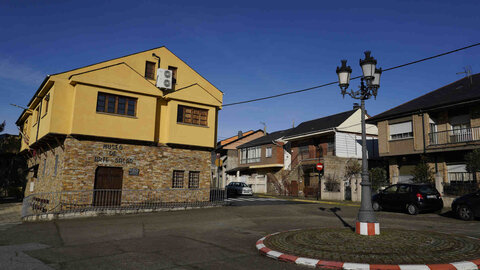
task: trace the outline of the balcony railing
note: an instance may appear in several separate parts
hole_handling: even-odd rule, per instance
[[[469,182],[474,181],[473,174],[474,173],[462,172],[449,172],[448,175],[448,179],[450,183],[455,182]]]
[[[240,162],[241,164],[256,163],[261,161],[261,158],[259,157],[255,157],[251,158],[242,158]]]
[[[469,127],[469,128],[441,131],[437,132],[433,132],[429,134],[429,145],[439,145],[450,144],[463,143],[475,141],[480,141],[480,127]]]

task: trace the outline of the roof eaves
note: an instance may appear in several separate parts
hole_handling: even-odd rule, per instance
[[[432,93],[437,91],[448,87],[465,79],[466,78],[462,78],[443,86],[428,92],[420,96],[405,102],[401,104],[368,119],[367,121],[371,123],[376,123],[379,121],[394,118],[400,117],[401,115],[405,116],[421,110],[425,111],[430,109],[433,108],[441,107],[447,105],[452,104],[455,102],[443,104],[440,106],[432,106],[400,113],[389,115],[388,116],[388,112],[389,112],[407,104],[414,101],[422,98]],[[387,114],[386,116],[378,118],[376,117],[381,115],[383,114]],[[479,74],[472,75],[476,76],[480,75],[480,72]]]
[[[480,102],[480,98],[477,98],[477,99],[452,102],[443,104],[438,106],[432,106],[424,108],[409,111],[396,114],[389,115],[377,118],[376,116],[373,117],[365,120],[368,123],[377,123],[384,120],[388,120],[407,116],[411,115],[416,113],[427,112],[449,107],[456,106],[473,103]]]
[[[36,91],[32,98],[30,100],[27,105],[28,108],[35,99],[39,93],[51,76],[52,75],[47,75],[39,87]],[[18,125],[20,120],[27,110],[24,109],[22,113],[21,113],[19,117],[16,121],[16,125]]]
[[[157,47],[141,51],[117,57],[99,62],[84,66],[76,68],[61,72],[53,74],[50,76],[57,75],[73,71],[79,69],[86,68],[95,65],[118,59],[125,57],[131,56],[137,54],[146,52],[152,50],[159,49],[164,47],[167,48],[164,46],[159,46],[161,47]]]
[[[326,129],[309,132],[299,134],[295,134],[283,137],[284,140],[290,140],[298,138],[306,137],[316,135],[324,134],[330,132],[335,132],[335,128],[337,127],[332,127]]]

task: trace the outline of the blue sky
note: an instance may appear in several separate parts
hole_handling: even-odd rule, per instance
[[[224,92],[224,104],[309,87],[336,80],[335,68],[345,57],[353,69],[353,75],[359,75],[361,71],[358,62],[365,50],[371,50],[380,67],[386,68],[474,43],[480,42],[480,0],[452,1],[418,1],[190,1],[35,1],[1,1],[0,9],[0,120],[7,120],[7,133],[18,133],[14,123],[22,110],[8,104],[26,105],[46,75],[94,63],[162,45],[166,46]],[[342,99],[338,86],[331,86],[300,94],[225,108],[220,112],[219,138],[235,135],[237,131],[264,128],[259,122],[266,122],[268,131],[285,129],[304,121],[348,110],[355,101],[349,98]],[[474,74],[480,72],[480,46],[423,63],[384,73],[377,100],[366,102],[369,114],[374,115],[463,77],[455,73],[462,71],[464,66],[471,65]]]

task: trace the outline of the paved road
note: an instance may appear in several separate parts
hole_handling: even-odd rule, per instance
[[[0,226],[0,269],[189,269],[302,269],[295,265],[279,262],[259,255],[255,247],[255,241],[269,233],[298,228],[327,227],[341,228],[353,225],[358,208],[354,206],[323,204],[284,204],[255,205],[238,207],[225,207],[134,215],[78,219],[4,226]],[[462,234],[480,238],[480,221],[465,222],[448,217],[434,214],[426,214],[411,216],[401,213],[380,212],[378,216],[382,228],[402,228]]]

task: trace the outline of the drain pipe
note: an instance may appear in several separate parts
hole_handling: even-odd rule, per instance
[[[423,154],[426,154],[426,144],[425,129],[425,125],[424,112],[422,110],[418,111],[422,114],[422,125],[423,141]]]
[[[157,65],[159,69],[160,67],[161,58],[157,55],[154,53],[152,53],[152,56],[158,59],[158,64]]]

